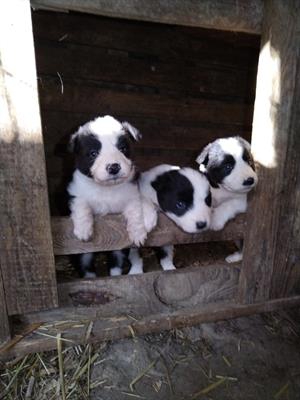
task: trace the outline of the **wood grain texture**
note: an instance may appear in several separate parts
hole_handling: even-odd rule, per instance
[[[61,255],[83,253],[87,252],[115,250],[130,247],[131,245],[127,232],[124,218],[120,215],[109,215],[104,217],[96,216],[95,220],[93,240],[88,242],[79,241],[73,234],[73,224],[70,218],[66,217],[52,217],[51,223],[52,227],[53,246],[55,255]],[[157,227],[148,236],[145,246],[159,246],[171,244],[234,240],[242,238],[244,234],[244,215],[240,215],[236,219],[229,222],[223,230],[218,232],[210,231],[197,234],[189,234],[184,232],[180,229],[170,220],[160,213]]]
[[[160,0],[154,2],[134,0],[120,0],[111,2],[107,0],[31,0],[32,6],[37,9],[47,9],[59,11],[65,11],[69,10],[102,15],[110,17],[132,19],[163,23],[205,27],[204,28],[237,31],[260,34],[262,16],[263,4],[262,0],[250,0],[246,1],[242,0],[204,0],[197,2],[190,0],[186,0],[183,2],[179,0],[165,1]]]
[[[1,21],[0,44],[0,100],[1,104],[0,123],[0,230],[1,234],[0,247],[0,261],[8,314],[13,314],[53,307],[57,305],[55,270],[51,236],[44,154],[39,110],[33,42],[29,1],[12,0],[8,3],[1,3],[0,8]]]
[[[63,324],[60,320],[57,324],[56,315],[51,316],[51,312],[45,311],[43,317],[39,314],[38,317],[41,321],[47,321],[48,332],[53,334],[53,339],[34,333],[26,337],[14,346],[10,351],[0,354],[0,360],[5,360],[30,353],[56,349],[56,338],[57,332],[61,332],[63,338],[71,340],[76,344],[82,344],[86,343],[86,333],[91,320],[94,321],[92,331],[88,341],[91,343],[97,343],[102,341],[115,340],[127,337],[131,338],[133,334],[140,335],[178,328],[190,326],[202,323],[212,322],[256,314],[266,312],[270,312],[289,307],[296,307],[300,305],[300,296],[294,296],[294,297],[272,300],[260,303],[246,305],[238,304],[235,302],[225,302],[189,308],[184,308],[171,312],[148,315],[143,315],[140,319],[127,313],[122,315],[101,318],[101,313],[94,312],[94,315],[84,314],[84,310],[91,311],[92,309],[81,308],[69,309],[65,316],[68,317]],[[29,324],[25,321],[19,325],[15,325],[17,331],[23,332]],[[73,325],[70,322],[76,314],[75,310],[79,311],[81,316],[79,322],[75,319]],[[34,317],[29,320],[35,320]],[[51,329],[51,322],[53,325]]]
[[[259,183],[247,213],[247,229],[245,235],[244,259],[240,283],[240,300],[245,302],[264,301],[274,297],[288,296],[295,283],[299,283],[299,242],[298,238],[300,225],[299,208],[299,111],[300,103],[299,70],[299,38],[300,6],[298,1],[267,1],[265,7],[260,58],[258,68],[257,87],[253,125],[252,142],[253,153],[258,165]]]
[[[0,347],[7,342],[10,338],[10,328],[7,309],[6,301],[3,282],[1,270],[1,265],[0,267]]]
[[[71,79],[63,78],[64,92],[61,92],[61,83],[58,76],[54,77],[44,77],[40,82],[41,109],[53,111],[58,110],[65,112],[82,113],[89,113],[96,116],[100,114],[98,110],[105,110],[109,113],[115,115],[135,115],[149,118],[164,119],[167,115],[169,120],[178,123],[188,123],[192,120],[196,124],[217,120],[221,124],[241,124],[241,121],[248,125],[251,123],[253,111],[252,105],[235,102],[224,102],[220,100],[190,97],[185,98],[175,95],[166,96],[162,94],[150,92],[148,93],[133,93],[126,91],[116,91],[111,88],[106,88],[90,82],[90,86],[85,80],[77,79]]]

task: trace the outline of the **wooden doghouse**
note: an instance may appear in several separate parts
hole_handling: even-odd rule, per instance
[[[13,338],[13,344],[0,357],[5,357],[54,348],[57,331],[74,343],[85,342],[87,329],[91,341],[111,339],[257,313],[300,304],[300,188],[300,110],[299,35],[300,9],[298,0],[227,0],[181,1],[31,0],[32,9],[53,10],[33,12],[32,19],[29,0],[11,0],[0,4],[0,78],[1,82],[0,131],[0,342]],[[154,271],[140,276],[125,276],[92,280],[78,280],[61,283],[56,281],[54,256],[90,251],[119,249],[130,245],[121,216],[98,218],[93,242],[81,243],[73,237],[71,220],[56,216],[55,199],[59,179],[68,171],[69,161],[62,149],[72,128],[96,115],[106,113],[128,119],[144,132],[144,143],[137,148],[137,157],[144,168],[162,162],[189,163],[204,145],[217,136],[240,134],[251,140],[254,156],[258,165],[259,185],[250,203],[247,215],[230,222],[223,231],[194,235],[184,234],[163,216],[147,242],[148,246],[175,243],[189,243],[244,238],[244,261],[237,265],[213,265],[203,268],[189,268],[171,272]],[[50,196],[52,218],[49,211],[48,189]],[[49,330],[42,330],[46,322]],[[255,85],[258,56],[256,91]]]

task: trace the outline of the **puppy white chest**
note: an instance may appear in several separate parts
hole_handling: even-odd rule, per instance
[[[77,170],[74,174],[73,180],[69,186],[68,191],[72,196],[79,197],[85,200],[95,214],[122,213],[130,201],[134,200],[139,196],[137,186],[136,184],[128,182],[112,186],[106,186],[100,185],[82,174]]]

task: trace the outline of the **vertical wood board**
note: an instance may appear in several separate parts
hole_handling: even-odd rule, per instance
[[[55,307],[57,303],[56,282],[50,223],[44,153],[39,110],[35,63],[30,10],[29,1],[13,0],[0,3],[0,88],[1,92],[0,105],[0,219],[0,261],[8,313],[13,314]]]
[[[292,0],[270,1],[265,2],[265,11],[262,32],[261,50],[259,60],[252,137],[252,150],[258,166],[259,183],[247,213],[247,227],[245,236],[244,259],[240,280],[240,300],[244,302],[265,301],[272,297],[287,295],[291,287],[290,282],[292,270],[299,267],[299,236],[299,205],[296,201],[299,196],[299,136],[299,118],[299,75],[297,71],[299,64],[299,27],[300,21],[299,2]],[[298,262],[295,252],[298,246]]]

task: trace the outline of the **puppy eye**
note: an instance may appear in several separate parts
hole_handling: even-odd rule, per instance
[[[226,172],[230,172],[233,168],[234,167],[230,164],[225,164],[223,167],[223,168]]]
[[[185,209],[186,208],[186,204],[185,203],[181,201],[177,201],[176,204],[176,208],[179,209]]]
[[[119,151],[123,153],[126,153],[128,149],[129,148],[125,145],[124,145],[120,147],[119,146]]]
[[[96,150],[91,150],[89,154],[89,157],[92,158],[96,158],[98,154],[98,151]]]

